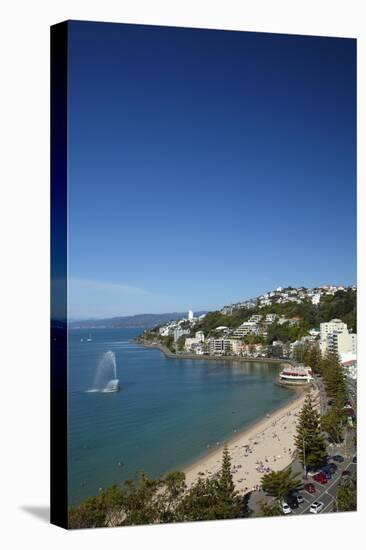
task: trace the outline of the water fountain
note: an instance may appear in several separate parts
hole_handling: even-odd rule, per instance
[[[116,360],[115,353],[111,351],[107,351],[103,356],[99,362],[97,367],[92,391],[107,392],[116,392],[120,390],[119,380],[117,379],[116,364]]]

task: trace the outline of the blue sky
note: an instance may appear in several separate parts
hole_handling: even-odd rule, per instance
[[[355,78],[355,40],[344,39],[77,22],[69,23],[69,237],[70,317],[75,318],[99,317],[140,313],[213,309],[279,286],[333,283],[352,284],[356,282]]]

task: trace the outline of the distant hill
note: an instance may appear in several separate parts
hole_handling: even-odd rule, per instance
[[[181,319],[187,316],[187,312],[171,312],[173,313],[149,314],[142,314],[130,316],[125,316],[102,319],[93,319],[81,321],[73,321],[68,325],[72,328],[147,328],[151,328],[157,325],[166,323],[173,320]],[[200,311],[202,312],[195,312],[196,317],[206,312]]]

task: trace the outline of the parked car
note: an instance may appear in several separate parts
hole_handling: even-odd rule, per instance
[[[352,460],[353,463],[357,463],[357,458],[355,455]]]
[[[321,472],[325,476],[327,480],[330,480],[332,477],[332,473],[329,469],[324,467]]]
[[[335,463],[329,463],[326,467],[330,470],[333,475],[336,471],[337,471],[338,467]]]
[[[304,488],[307,492],[311,493],[315,493],[316,492],[316,488],[315,488],[314,484],[310,483],[306,483],[308,484],[305,484]]]
[[[324,507],[324,503],[319,501],[315,501],[311,506],[309,510],[310,513],[316,514],[321,512]]]
[[[328,483],[328,479],[327,478],[323,472],[316,473],[313,477],[314,480],[321,484],[325,484]]]
[[[341,455],[335,455],[332,457],[334,461],[339,462],[344,462],[344,457]]]
[[[288,495],[286,499],[286,503],[289,505],[291,509],[297,509],[298,507],[298,502],[296,497],[291,495]]]
[[[349,470],[346,470],[342,471],[341,477],[342,479],[347,478],[351,475],[351,472]]]
[[[304,502],[304,499],[302,495],[301,494],[297,494],[296,497],[297,503],[300,504]]]
[[[289,505],[285,502],[283,502],[282,505],[282,512],[286,515],[291,513],[292,511]]]

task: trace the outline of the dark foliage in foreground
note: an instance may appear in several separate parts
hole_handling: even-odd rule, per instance
[[[174,472],[156,480],[149,479],[144,473],[140,473],[136,481],[128,480],[121,486],[114,485],[103,491],[97,496],[88,499],[79,505],[69,509],[69,529],[114,526],[152,524],[221,519],[230,519],[244,517],[247,513],[242,499],[235,489],[232,477],[230,456],[227,447],[224,447],[222,465],[218,473],[208,478],[200,475],[195,484],[188,488],[185,481],[185,474],[181,472]]]

